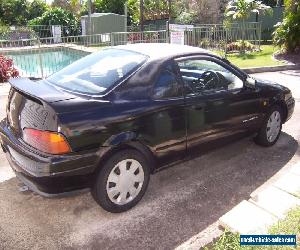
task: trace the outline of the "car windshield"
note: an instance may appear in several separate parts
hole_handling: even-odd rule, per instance
[[[80,93],[93,95],[105,92],[108,88],[121,81],[129,75],[148,59],[145,55],[131,51],[119,49],[105,49],[87,56],[79,60],[63,69],[47,78],[49,82],[65,89]]]

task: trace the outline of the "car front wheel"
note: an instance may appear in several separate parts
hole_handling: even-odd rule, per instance
[[[147,188],[150,175],[149,168],[146,159],[142,154],[135,150],[124,150],[116,153],[106,162],[98,174],[92,192],[94,198],[101,207],[110,212],[116,213],[128,210],[137,204],[143,196]]]
[[[260,145],[265,146],[271,146],[275,144],[279,137],[281,132],[282,126],[282,111],[280,107],[279,106],[275,106],[270,109],[270,110],[265,120],[263,125],[255,139],[255,142]]]

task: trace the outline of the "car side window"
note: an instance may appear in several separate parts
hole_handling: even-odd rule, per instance
[[[178,80],[171,67],[169,66],[163,69],[159,75],[154,85],[153,96],[156,99],[161,99],[170,98],[181,97],[182,95],[182,89],[181,84]]]
[[[190,59],[186,60],[177,62],[185,85],[185,91],[188,93],[194,93],[206,91],[210,91],[215,90],[215,91],[222,90],[227,90],[238,89],[243,87],[243,81],[238,77],[234,74],[222,66],[215,62],[209,60],[201,59]]]

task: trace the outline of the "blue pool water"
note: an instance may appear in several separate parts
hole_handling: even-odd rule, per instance
[[[6,56],[13,59],[14,64],[19,70],[21,76],[34,77],[46,77],[56,72],[77,60],[89,54],[88,52],[73,49],[69,48],[59,47],[61,48],[45,48],[38,50],[36,49],[28,51],[27,50],[11,51],[7,52]]]

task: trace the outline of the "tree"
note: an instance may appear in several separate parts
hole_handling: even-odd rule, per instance
[[[245,49],[245,28],[246,30],[245,24],[245,20],[249,17],[251,13],[260,13],[268,11],[270,12],[271,10],[270,6],[268,6],[264,4],[260,1],[252,0],[233,0],[228,3],[228,4],[226,8],[225,15],[227,18],[235,20],[242,20],[242,28],[241,26],[242,32],[242,44],[243,52],[245,52],[244,47]]]
[[[277,25],[276,29],[273,34],[273,40],[275,44],[280,46],[284,48],[288,52],[294,52],[300,49],[300,5],[298,1],[299,0],[286,0],[285,2],[286,6],[284,14],[284,18],[282,22]]]
[[[271,6],[269,7],[273,7],[277,5],[277,0],[262,0],[261,2],[266,5]]]
[[[140,31],[144,31],[144,6],[145,8],[144,4],[144,0],[140,0]]]
[[[150,20],[165,19],[169,18],[169,0],[141,0],[143,1],[143,7],[144,19],[146,20]],[[129,13],[131,16],[131,18],[135,24],[139,23],[140,17],[140,10],[142,1],[138,0],[128,0],[128,9]]]
[[[119,14],[124,14],[124,6],[127,1],[128,7],[129,23],[137,24],[140,23],[140,8],[142,4],[144,11],[144,20],[151,20],[165,18],[169,18],[169,8],[168,2],[171,0],[94,0],[92,8],[94,13],[95,12],[103,13],[107,12]],[[87,14],[87,8],[85,3],[82,9],[81,14]]]
[[[252,0],[233,0],[228,3],[226,10],[226,17],[234,19],[239,19],[244,21],[245,19],[249,18],[250,14],[253,13],[260,13],[272,9],[268,6],[264,4],[260,1]]]
[[[28,11],[27,6],[27,1],[25,0],[6,0],[0,2],[0,17],[1,23],[5,24],[6,25],[25,25],[27,22]]]
[[[133,22],[132,21],[132,18],[131,18],[134,13],[136,19],[137,15],[139,18],[138,9],[135,5],[137,2],[137,0],[96,0],[92,2],[91,10],[92,8],[92,13],[113,13],[123,15],[124,13],[125,4],[127,1],[128,5],[128,9],[129,23]],[[80,15],[86,15],[88,14],[88,10],[87,1],[85,1],[81,8]],[[134,6],[134,8],[130,7]]]
[[[28,21],[29,20],[37,17],[40,16],[47,10],[48,6],[43,0],[8,0],[2,1],[4,0],[0,1],[0,22],[2,25],[6,25],[10,26],[13,25],[17,26],[26,25]]]
[[[173,12],[176,17],[176,21],[180,23],[186,24],[201,23],[209,23],[211,19],[210,12],[211,11],[207,11],[213,6],[210,4],[210,0],[188,0],[184,1],[178,1],[174,2],[173,7]]]
[[[139,1],[137,0],[128,0],[128,14],[130,19],[130,23],[135,25],[139,24],[140,20],[140,10]]]
[[[299,9],[300,5],[299,1],[295,0],[285,0],[285,4],[286,8],[285,15],[288,15],[288,13],[292,13],[295,14],[299,12]]]
[[[63,28],[64,35],[77,35],[79,31],[79,22],[76,16],[72,13],[63,9],[58,7],[55,7],[48,10],[40,17],[38,17],[34,19],[29,22],[30,25],[58,25],[65,26],[64,30]]]
[[[42,16],[44,12],[48,9],[49,6],[44,2],[46,1],[40,0],[33,0],[33,1],[28,3],[28,14],[27,19],[30,20],[35,18],[38,17]]]
[[[109,13],[124,14],[124,7],[126,0],[95,0],[94,2],[95,10],[96,12],[105,13]]]
[[[81,15],[80,14],[81,8],[80,0],[53,0],[52,4],[50,5],[53,7],[58,7],[68,11],[72,13],[77,16]]]
[[[262,0],[262,3],[269,6],[273,7],[278,6],[283,6],[284,2],[284,0]]]
[[[221,23],[222,19],[228,0],[172,0],[172,10],[171,15],[173,19],[175,17],[176,21],[180,23],[193,24],[198,24],[203,23],[201,24],[214,23]]]
[[[168,0],[152,1],[154,0],[145,0],[145,17],[147,20],[164,19],[169,18],[169,9]]]

